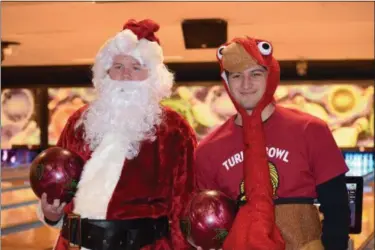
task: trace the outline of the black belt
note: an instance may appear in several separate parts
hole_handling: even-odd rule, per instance
[[[281,197],[283,198],[278,198],[273,200],[274,205],[289,204],[314,204],[314,198],[299,197],[295,197],[287,198]],[[237,202],[237,206],[240,207],[246,204],[246,200],[242,200],[238,199]]]
[[[138,250],[145,246],[153,244],[157,240],[167,236],[169,231],[168,217],[161,217],[157,219],[147,218],[124,220],[98,220],[82,219],[76,215],[70,215],[65,217],[62,229],[62,236],[69,241],[72,249],[79,249],[82,247],[94,250]]]

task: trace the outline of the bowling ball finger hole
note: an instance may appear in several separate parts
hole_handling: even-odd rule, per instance
[[[44,171],[44,169],[43,165],[39,164],[36,169],[36,176],[39,181],[42,179]]]

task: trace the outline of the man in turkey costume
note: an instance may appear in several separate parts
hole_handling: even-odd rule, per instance
[[[50,225],[61,228],[61,232],[56,243],[55,250],[69,250],[69,244],[81,245],[81,249],[104,250],[136,249],[149,250],[188,249],[188,243],[184,240],[179,227],[179,220],[183,204],[187,202],[194,187],[192,167],[193,154],[196,144],[194,132],[186,121],[177,113],[159,104],[162,99],[170,96],[173,82],[173,76],[163,63],[163,55],[158,39],[154,34],[159,28],[158,24],[150,20],[139,21],[129,20],[118,34],[107,41],[97,54],[93,68],[93,83],[98,95],[96,100],[75,112],[68,120],[57,145],[79,155],[85,162],[82,173],[74,199],[69,204],[46,204],[46,198],[44,194],[38,213],[40,219]]]
[[[343,157],[326,123],[318,118],[300,111],[282,107],[276,104],[273,97],[280,80],[280,70],[278,62],[273,58],[273,47],[269,41],[247,37],[233,39],[219,48],[217,56],[221,69],[221,75],[226,89],[238,113],[232,117],[201,141],[196,151],[196,172],[198,189],[211,189],[221,191],[239,203],[240,207],[232,227],[223,245],[223,250],[347,250],[349,227],[349,218],[348,195],[345,182],[345,174],[348,170]],[[318,211],[313,203],[315,198],[319,200],[324,217],[322,229]]]

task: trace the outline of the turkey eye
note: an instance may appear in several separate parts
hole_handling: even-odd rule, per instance
[[[272,50],[272,46],[267,42],[261,42],[259,43],[258,44],[258,48],[262,55],[266,56],[271,54]]]
[[[220,47],[219,48],[217,51],[217,56],[219,60],[221,60],[223,55],[222,53],[224,49],[226,46],[224,45]]]

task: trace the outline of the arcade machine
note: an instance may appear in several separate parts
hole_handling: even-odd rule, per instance
[[[362,227],[363,221],[363,212],[365,208],[363,205],[363,198],[365,193],[373,192],[371,185],[374,181],[374,152],[370,149],[359,151],[352,149],[342,149],[343,155],[350,172],[346,173],[346,183],[348,191],[349,205],[351,213],[350,232],[351,237],[349,241],[349,250],[359,249],[359,245],[363,245],[365,242],[354,242],[353,239],[357,235],[367,233],[366,237],[370,237],[374,232],[363,232]],[[315,204],[319,208],[319,203],[316,200]]]
[[[358,150],[352,149],[342,149],[343,155],[350,172],[346,173],[347,179],[347,186],[349,194],[349,204],[351,211],[351,233],[353,238],[360,234],[368,238],[373,234],[373,228],[371,232],[362,224],[369,218],[364,218],[370,208],[366,207],[364,203],[364,197],[369,196],[373,196],[374,170],[374,152],[372,148]],[[366,242],[354,242],[358,245],[362,245]],[[356,249],[361,246],[355,246]]]
[[[373,222],[373,210],[373,201],[368,202],[368,200],[374,196],[374,152],[373,148],[368,148],[359,150],[351,149],[342,149],[345,160],[350,170],[347,174],[347,186],[349,194],[351,213],[351,233],[356,245],[356,249],[362,249],[370,239],[374,233]]]
[[[360,234],[362,231],[362,225],[363,203],[363,178],[360,176],[347,176],[346,180],[347,184],[348,193],[349,201],[349,207],[351,212],[350,217],[351,217],[350,226],[350,231],[349,231],[351,235],[356,234]],[[349,238],[349,250],[357,249],[352,238]]]

